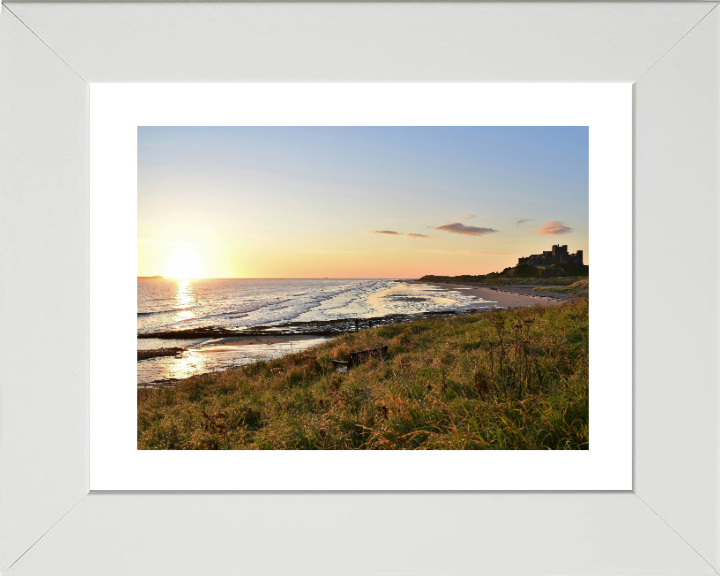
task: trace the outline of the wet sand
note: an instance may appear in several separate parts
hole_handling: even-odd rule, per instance
[[[188,348],[173,356],[162,354],[149,356],[145,362],[138,362],[138,387],[158,387],[173,386],[183,379],[193,376],[240,367],[254,362],[269,361],[290,353],[305,352],[313,347],[328,341],[331,338],[300,335],[249,335],[234,337],[223,337],[205,341]],[[162,349],[156,349],[148,352],[152,353]]]
[[[267,336],[225,337],[203,341],[200,345],[187,348],[181,348],[177,347],[137,350],[137,357],[138,361],[168,356],[181,357],[183,353],[188,352],[200,354],[218,353],[241,349],[242,347],[263,345],[284,344],[294,342],[310,340],[324,340],[316,336],[294,335],[273,335]]]
[[[297,341],[314,340],[319,340],[318,336],[292,335],[275,335],[261,336],[233,337],[225,337],[207,341],[203,343],[202,347],[192,348],[192,351],[198,353],[210,353],[230,350],[245,346],[267,345],[288,343]]]
[[[540,296],[530,296],[514,293],[506,290],[514,288],[511,286],[501,286],[495,287],[483,286],[467,283],[437,283],[415,280],[404,280],[404,282],[416,284],[426,284],[449,291],[455,291],[487,300],[489,308],[505,308],[528,307],[560,304],[560,300],[555,298]]]

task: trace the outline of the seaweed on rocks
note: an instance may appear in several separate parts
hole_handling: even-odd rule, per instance
[[[145,360],[157,357],[172,356],[177,356],[183,353],[187,349],[181,348],[160,348],[162,349],[142,350],[137,350],[137,361]]]
[[[302,322],[298,321],[266,326],[258,326],[247,328],[229,329],[216,326],[212,326],[193,329],[140,333],[137,338],[186,339],[236,337],[269,336],[293,336],[297,335],[327,337],[332,337],[359,330],[371,329],[390,324],[405,323],[424,318],[451,317],[461,315],[474,314],[488,309],[486,308],[472,308],[468,309],[426,312],[418,314],[397,314],[367,318],[349,318],[329,320],[322,320]]]

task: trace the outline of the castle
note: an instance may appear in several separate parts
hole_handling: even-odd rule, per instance
[[[543,251],[543,253],[519,258],[518,265],[530,265],[535,266],[555,264],[567,264],[576,267],[583,267],[583,251],[579,250],[573,254],[568,253],[567,245],[553,245],[551,251]]]

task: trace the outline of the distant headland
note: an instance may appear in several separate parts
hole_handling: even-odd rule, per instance
[[[545,284],[544,279],[566,279],[566,282],[558,281],[563,284],[571,280],[589,276],[589,266],[583,263],[583,251],[579,250],[573,254],[569,254],[567,245],[554,245],[551,250],[542,253],[519,258],[516,266],[506,268],[501,272],[494,272],[483,275],[466,275],[453,277],[429,275],[423,277],[419,280],[441,282],[476,282],[494,284],[500,283],[505,284],[523,283],[532,284],[536,283]]]

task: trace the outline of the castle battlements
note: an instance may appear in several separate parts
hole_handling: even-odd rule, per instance
[[[543,251],[543,253],[519,258],[518,265],[527,265],[538,266],[554,264],[567,264],[576,267],[583,267],[583,251],[579,250],[573,254],[568,253],[568,249],[567,245],[554,245],[550,251]]]

